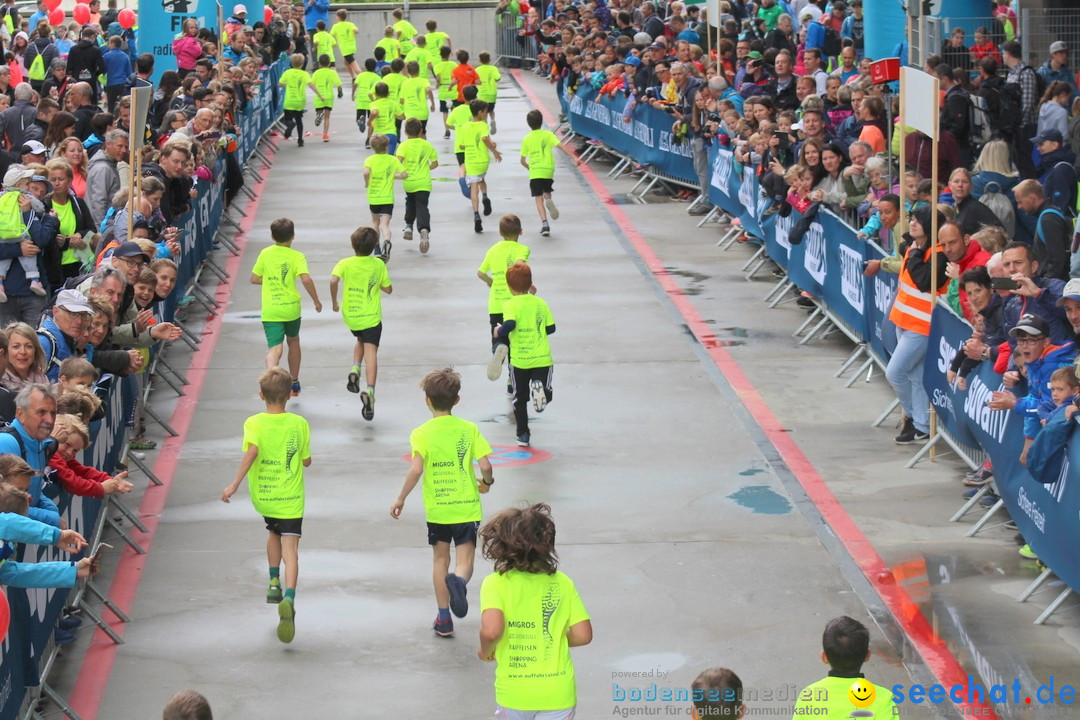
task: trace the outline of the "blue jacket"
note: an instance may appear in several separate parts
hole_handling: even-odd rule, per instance
[[[1021,314],[1028,313],[1039,315],[1049,324],[1051,342],[1056,345],[1072,342],[1073,336],[1072,328],[1066,317],[1062,308],[1057,305],[1057,301],[1061,298],[1064,287],[1064,281],[1053,278],[1038,277],[1034,279],[1034,283],[1045,291],[1037,298],[1029,298],[1017,295],[1009,298],[1003,311],[1003,326],[1011,348],[1015,350],[1016,342],[1008,333],[1017,323]],[[1014,364],[1010,361],[1010,368],[1014,368]]]
[[[1042,356],[1026,365],[1028,395],[1017,400],[1014,411],[1024,416],[1024,426],[1025,436],[1033,439],[1041,428],[1041,417],[1047,417],[1054,408],[1049,386],[1051,376],[1056,369],[1073,365],[1076,354],[1076,348],[1073,343],[1069,342],[1059,345],[1051,344],[1047,346]]]
[[[46,362],[46,375],[53,384],[59,381],[59,370],[61,362],[74,354],[69,338],[63,334],[52,317],[47,316],[42,321],[38,333],[39,342],[44,351]]]
[[[18,440],[9,433],[0,433],[0,453],[14,454],[23,458],[35,472],[32,478],[29,491],[32,499],[29,518],[58,527],[60,518],[58,509],[53,502],[42,494],[43,474],[47,468],[46,449],[55,441],[51,438],[40,441],[30,438],[20,421],[16,419],[10,424],[18,433],[26,450],[25,454],[20,451]],[[14,268],[18,263],[12,263]]]
[[[329,28],[328,14],[329,8],[329,4],[328,0],[309,0],[304,4],[305,22],[305,28],[310,31],[316,29],[317,22],[320,20],[326,22]]]
[[[77,581],[77,569],[74,562],[68,561],[42,562],[17,562],[9,560],[0,564],[0,585],[24,588],[69,588],[74,587]]]
[[[805,45],[805,49],[816,48],[823,51],[825,40],[825,27],[820,21],[811,22],[807,30]]]
[[[42,545],[51,545],[60,540],[61,532],[58,527],[38,522],[26,516],[6,512],[0,514],[0,540],[14,542]]]
[[[1057,71],[1053,70],[1048,60],[1042,65],[1036,71],[1044,80],[1047,88],[1055,81],[1059,81],[1067,83],[1073,90],[1072,97],[1077,97],[1077,88],[1074,74],[1067,66]]]
[[[132,74],[132,68],[130,56],[121,48],[114,48],[103,53],[103,59],[106,71],[106,86],[127,86],[127,78]]]
[[[59,221],[57,217],[48,216],[40,217],[32,211],[23,212],[23,220],[33,243],[44,250],[59,232]],[[19,262],[12,262],[3,283],[5,293],[10,297],[22,297],[31,295],[30,286]],[[0,243],[0,259],[15,259],[21,255],[21,243]],[[44,284],[47,280],[47,273],[44,264],[45,252],[37,254],[40,277]]]
[[[1074,421],[1066,421],[1063,410],[1052,413],[1046,424],[1036,436],[1029,448],[1026,466],[1032,477],[1038,482],[1049,484],[1059,481],[1070,436],[1077,433],[1076,421],[1080,416],[1074,415]]]
[[[1022,178],[1018,176],[1010,177],[994,172],[984,171],[972,175],[972,189],[970,194],[978,200],[986,191],[987,186],[991,183],[996,183],[999,187],[1001,193],[1015,205],[1014,198],[1012,191]]]

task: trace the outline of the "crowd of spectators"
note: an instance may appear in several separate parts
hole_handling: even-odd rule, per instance
[[[587,85],[623,106],[626,123],[646,105],[671,115],[673,137],[690,145],[699,188],[677,192],[676,199],[690,200],[703,193],[689,213],[708,215],[709,149],[714,143],[731,150],[739,171],[757,173],[769,214],[831,210],[888,253],[886,260],[869,262],[865,273],[898,273],[898,296],[890,314],[898,335],[887,373],[905,411],[896,443],[917,443],[929,440],[929,402],[922,380],[934,292],[975,327],[949,377],[960,385],[978,362],[995,362],[1011,391],[996,394],[992,406],[1025,414],[1025,462],[1044,424],[1070,422],[1075,384],[1051,397],[1051,371],[1074,364],[1080,323],[1080,234],[1075,233],[1080,139],[1080,78],[1069,65],[1070,48],[1060,40],[1045,48],[1046,60],[1034,68],[1024,61],[1013,2],[986,2],[985,22],[970,39],[958,28],[922,68],[940,80],[939,185],[932,186],[932,140],[908,126],[902,148],[896,88],[873,82],[865,50],[863,0],[721,0],[718,30],[707,28],[703,6],[635,0],[554,1],[535,8],[504,0],[498,11],[525,15],[519,37],[560,93]],[[936,246],[942,256],[937,277],[931,277],[931,201],[936,195],[939,210]],[[967,476],[968,485],[987,484],[993,471],[988,466]],[[798,302],[809,310],[817,304],[804,292]],[[902,44],[894,55],[908,54]]]

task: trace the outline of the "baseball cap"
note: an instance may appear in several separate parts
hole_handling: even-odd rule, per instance
[[[755,60],[760,60],[763,58],[762,54],[758,51],[750,51],[746,56],[747,58]]]
[[[129,258],[141,256],[149,262],[149,257],[141,248],[137,243],[131,241],[127,241],[120,244],[113,252],[113,257]]]
[[[652,40],[651,36],[647,33],[643,32],[639,32],[634,35],[633,41],[635,45],[640,47],[647,46],[651,45]]]
[[[1049,327],[1046,321],[1040,316],[1028,313],[1021,316],[1016,325],[1009,332],[1010,336],[1015,337],[1020,333],[1035,336],[1049,336]]]
[[[245,5],[241,4],[236,4],[233,9],[233,15],[238,15],[247,14],[247,10]]]
[[[649,47],[650,50],[666,50],[666,46],[662,43],[658,42],[653,42]]]
[[[1055,303],[1059,306],[1063,305],[1063,299],[1069,299],[1080,302],[1080,278],[1075,278],[1068,281],[1065,285],[1062,292],[1062,297]]]
[[[1036,146],[1049,141],[1056,142],[1063,145],[1063,138],[1061,132],[1056,129],[1046,129],[1030,140]]]
[[[1054,42],[1050,45],[1049,52],[1051,54],[1058,52],[1068,52],[1069,48],[1065,42],[1059,40]]]
[[[31,140],[26,142],[21,146],[20,151],[23,154],[34,154],[36,155],[41,154],[43,155],[47,153],[46,147],[40,142],[36,140]]]
[[[641,65],[640,59],[633,55],[627,57],[624,61],[625,64],[630,66],[637,67]]]
[[[24,166],[20,164],[10,165],[4,176],[3,181],[4,186],[9,187],[13,186],[20,181],[26,180],[30,180],[35,174],[33,170],[28,169]]]
[[[93,314],[93,310],[86,298],[82,293],[74,289],[66,289],[59,292],[54,305],[73,313]]]

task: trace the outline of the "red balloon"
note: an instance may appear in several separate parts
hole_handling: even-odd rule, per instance
[[[126,8],[119,11],[117,20],[123,29],[130,29],[135,26],[136,18],[135,14],[130,8]]]
[[[264,7],[264,23],[269,26],[272,20],[273,16],[273,9],[270,7]],[[60,0],[55,0],[58,2]]]
[[[74,19],[78,24],[83,25],[89,23],[91,14],[89,6],[84,3],[79,3],[75,5],[72,15]]]
[[[50,11],[54,10],[59,7],[60,7],[62,0],[45,0],[46,7]]]
[[[51,26],[61,26],[65,21],[65,11],[61,8],[58,7],[51,10],[48,15],[48,20]]]
[[[10,609],[5,591],[0,588],[0,642],[5,638],[9,626],[10,614]]]

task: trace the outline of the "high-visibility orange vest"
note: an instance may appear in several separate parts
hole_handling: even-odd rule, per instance
[[[913,244],[908,250],[899,275],[899,283],[893,308],[890,314],[890,321],[902,329],[916,332],[923,335],[929,335],[931,322],[932,300],[931,294],[921,291],[913,281],[907,269],[907,259],[911,253],[920,250]],[[932,246],[922,251],[924,262],[929,262]],[[948,287],[948,279],[937,290],[938,295],[946,294]],[[938,253],[942,252],[939,244]]]

